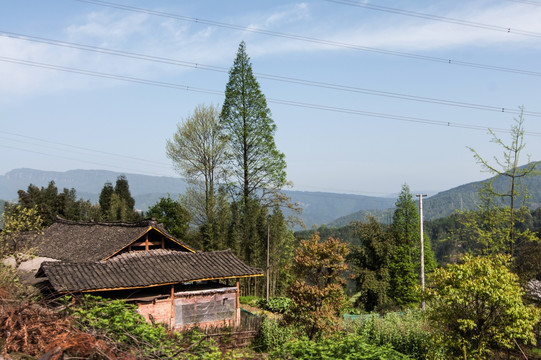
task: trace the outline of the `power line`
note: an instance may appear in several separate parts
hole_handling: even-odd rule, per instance
[[[394,98],[405,100],[429,103],[497,112],[505,112],[513,114],[520,114],[519,110],[512,109],[507,107],[478,104],[411,95],[343,85],[283,76],[261,73],[256,73],[257,77],[270,80],[303,85],[342,91]],[[41,43],[58,46],[112,55],[153,62],[162,63],[198,69],[228,73],[228,68],[174,59],[112,49],[87,45],[79,43],[67,42],[6,31],[0,30],[0,36],[22,40]],[[536,112],[526,111],[522,114],[530,116],[541,117],[541,112]]]
[[[352,109],[299,102],[280,99],[268,98],[269,102],[298,107],[357,115],[382,118],[410,122],[459,128],[475,130],[487,130],[487,127],[475,125],[427,119],[374,112],[370,112]],[[24,61],[2,57],[0,57],[0,61],[7,61],[32,66],[34,66],[86,75],[131,82],[164,87],[205,93],[217,95],[224,95],[223,92],[207,89],[192,87],[185,85],[176,84],[118,75],[89,71],[80,69],[68,68],[47,64]],[[509,129],[491,128],[493,130],[499,132],[509,132]],[[541,136],[541,133],[528,132],[527,134],[531,136]]]
[[[325,0],[329,2],[374,10],[390,13],[408,16],[449,23],[465,26],[501,32],[541,38],[541,33],[533,32],[524,30],[516,29],[509,27],[492,25],[464,20],[428,14],[394,8],[349,0]]]
[[[414,59],[481,69],[532,76],[541,76],[541,72],[476,63],[431,56],[403,52],[363,46],[335,41],[321,39],[298,35],[278,32],[250,27],[231,24],[179,15],[165,12],[146,9],[102,1],[96,0],[75,0],[77,1],[107,7],[146,14],[209,25],[236,30],[249,32],[290,39],[353,50],[363,51]]]
[[[0,133],[25,139],[33,140],[49,144],[57,145],[74,149],[82,150],[88,152],[98,153],[102,155],[108,156],[112,156],[128,160],[140,162],[160,167],[165,167],[170,168],[170,165],[163,163],[141,158],[125,155],[103,151],[64,143],[44,139],[1,130],[0,129]],[[25,142],[29,144],[38,145],[35,143]],[[14,140],[5,137],[1,137],[5,139]],[[63,150],[55,148],[57,150]]]
[[[62,71],[96,77],[163,87],[175,89],[223,96],[225,92],[178,84],[119,75],[61,66],[5,57],[0,57],[1,61],[48,69]],[[334,112],[371,117],[383,118],[401,121],[466,129],[487,131],[489,127],[438,120],[434,120],[375,112],[371,112],[317,104],[313,104],[280,99],[266,98],[270,102],[285,105]],[[511,131],[506,129],[490,127],[493,131],[509,133]],[[530,136],[541,136],[541,133],[529,132],[525,132]]]
[[[538,6],[541,6],[541,2],[531,0],[506,0],[512,2],[513,2],[526,4]]]
[[[79,162],[87,163],[100,166],[105,166],[109,168],[113,168],[132,171],[139,173],[157,176],[169,176],[162,173],[155,173],[147,171],[141,171],[137,169],[132,169],[124,167],[120,167],[115,165],[107,164],[102,163],[88,160],[83,160],[79,158],[67,157],[67,156],[52,154],[44,152],[27,149],[8,145],[0,144],[0,147],[4,148],[17,150],[31,153],[46,156],[64,159]]]
[[[40,155],[64,159],[74,161],[87,163],[95,165],[104,166],[117,169],[122,172],[127,170],[136,173],[157,176],[173,177],[163,173],[157,173],[146,171],[147,170],[132,169],[109,164],[86,160],[82,160],[79,158],[68,157],[60,155],[48,153],[40,151],[31,150],[24,148],[0,144],[0,147],[10,149],[22,151]],[[388,196],[390,193],[345,189],[333,189],[335,192],[328,190],[312,190],[290,189],[284,189],[284,191],[290,191],[300,193],[304,192],[317,193],[319,197],[334,198],[343,198],[349,195],[371,197],[375,197],[376,194]],[[299,185],[303,188],[307,186]],[[341,193],[337,192],[341,190]],[[365,195],[367,194],[373,194],[371,195]]]

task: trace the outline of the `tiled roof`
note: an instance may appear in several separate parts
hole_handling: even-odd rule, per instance
[[[74,292],[148,287],[160,285],[204,280],[259,276],[263,275],[262,270],[248,266],[238,259],[230,250],[193,253],[158,249],[154,250],[131,252],[122,254],[108,260],[96,262],[44,262],[36,276],[46,276],[54,289],[58,292]]]
[[[196,251],[169,234],[161,225],[149,219],[134,223],[114,222],[78,222],[57,218],[56,222],[46,229],[43,234],[36,239],[37,252],[39,256],[52,258],[65,261],[79,262],[104,260],[131,244],[148,232],[156,232],[164,236],[171,242],[188,251]]]

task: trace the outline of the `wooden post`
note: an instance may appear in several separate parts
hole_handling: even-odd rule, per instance
[[[145,234],[145,251],[148,251],[149,249],[149,245],[148,234],[149,233]]]
[[[171,306],[170,325],[170,329],[173,330],[175,326],[175,307],[174,288],[174,284],[171,284],[171,294],[170,292],[171,298]]]
[[[235,323],[236,325],[240,325],[240,282],[238,277],[236,280],[236,287],[237,289],[235,299]]]

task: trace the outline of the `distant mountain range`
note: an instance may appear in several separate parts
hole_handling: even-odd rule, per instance
[[[31,183],[39,187],[46,186],[52,179],[60,191],[64,188],[75,189],[78,197],[96,203],[100,192],[106,182],[114,183],[119,175],[125,175],[128,180],[131,193],[136,202],[136,208],[145,211],[162,197],[169,195],[175,199],[185,191],[187,184],[183,178],[151,176],[98,170],[72,170],[64,172],[57,172],[28,169],[15,169],[0,177],[0,199],[16,201],[18,189],[26,190]],[[368,196],[322,192],[310,192],[285,190],[286,194],[291,197],[292,201],[299,204],[303,210],[302,218],[308,229],[313,225],[343,226],[354,220],[362,220],[368,215],[372,215],[385,224],[391,222],[395,198]],[[431,196],[423,201],[424,218],[428,220],[447,216],[460,209],[464,210],[475,209],[478,201],[477,190],[481,182],[472,182]],[[541,174],[524,180],[531,196],[529,207],[538,208],[541,203]],[[508,179],[498,178],[494,182],[494,188],[501,190],[505,188]]]
[[[136,203],[136,208],[145,211],[162,197],[171,196],[174,200],[185,191],[187,185],[185,180],[181,178],[152,176],[124,173],[120,173],[102,170],[72,170],[64,172],[45,171],[30,169],[15,169],[0,177],[0,199],[18,201],[17,190],[26,190],[30,184],[40,187],[46,187],[50,181],[54,181],[60,192],[64,188],[75,189],[78,197],[96,203],[106,181],[114,184],[119,175],[125,175],[128,181],[131,193]],[[391,198],[374,197],[357,195],[320,192],[286,191],[284,192],[303,208],[302,218],[306,226],[310,227],[314,224],[321,224],[328,223],[339,217],[347,215],[361,209],[376,209],[381,210],[393,206],[395,200]]]
[[[478,193],[479,188],[485,180],[482,181],[469,183],[438,193],[423,200],[423,216],[425,220],[435,219],[448,216],[459,210],[472,210],[477,208],[479,204]],[[356,212],[336,219],[328,224],[329,226],[338,227],[346,225],[355,220],[364,220],[367,215],[373,216],[379,221],[383,223],[390,223],[392,219],[393,208],[382,210],[360,210]],[[523,179],[523,185],[527,188],[530,197],[527,200],[527,206],[534,210],[541,205],[541,163],[536,166],[539,174]],[[494,178],[493,185],[495,190],[502,193],[508,191],[510,182],[509,178],[499,176]]]

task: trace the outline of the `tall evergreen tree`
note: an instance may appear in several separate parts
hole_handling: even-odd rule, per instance
[[[134,209],[135,201],[131,195],[127,178],[123,175],[121,175],[117,178],[114,189],[110,182],[106,182],[100,193],[99,202],[101,209],[102,220],[110,221],[128,221],[136,219],[138,215],[135,213]]]
[[[390,297],[396,304],[402,307],[411,305],[417,302],[418,298],[417,289],[417,282],[415,272],[415,267],[412,254],[419,254],[419,257],[414,257],[420,260],[420,248],[418,252],[413,250],[420,246],[419,235],[419,218],[418,211],[408,185],[404,184],[395,205],[392,228],[395,245],[389,268],[390,274]]]
[[[394,237],[397,244],[404,244],[413,249],[413,247],[420,243],[419,236],[420,236],[419,217],[418,210],[408,185],[407,184],[403,184],[401,191],[395,205],[395,210],[393,216],[393,221],[392,228]]]
[[[103,220],[107,220],[108,215],[111,208],[111,199],[114,192],[114,189],[111,182],[106,182],[100,193],[99,198],[99,203],[101,210]]]
[[[127,178],[123,175],[121,175],[117,178],[114,190],[117,195],[121,201],[125,202],[126,208],[127,206],[128,211],[134,211],[135,201],[131,195]]]
[[[414,266],[411,257],[409,247],[405,244],[401,244],[396,246],[392,255],[389,267],[390,282],[389,287],[389,295],[396,305],[400,307],[409,307],[418,304],[420,297],[420,289],[417,285],[418,282],[416,278]]]
[[[232,173],[236,187],[244,205],[248,204],[249,199],[254,197],[267,198],[276,196],[286,183],[286,166],[284,154],[278,151],[274,139],[276,128],[265,98],[253,73],[250,59],[247,54],[245,42],[241,42],[238,49],[237,55],[229,74],[229,80],[226,86],[224,103],[222,107],[221,120],[224,132],[229,136],[232,156]]]
[[[230,71],[220,118],[223,132],[229,139],[230,162],[229,173],[235,196],[233,220],[236,225],[230,234],[234,236],[233,245],[239,247],[241,259],[251,264],[260,265],[266,251],[268,207],[285,200],[281,190],[286,184],[286,166],[284,154],[277,150],[274,138],[276,128],[265,98],[253,73],[252,66],[246,51],[245,43],[241,42],[232,67]],[[251,279],[248,288],[249,293],[260,294],[265,287]]]

